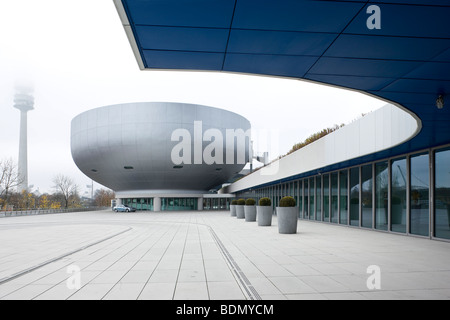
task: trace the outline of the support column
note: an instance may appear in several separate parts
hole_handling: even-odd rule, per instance
[[[199,197],[198,199],[198,203],[197,208],[198,206],[198,211],[203,211],[203,197]]]
[[[159,197],[154,197],[153,200],[153,211],[156,212],[160,212],[161,210],[161,198]]]

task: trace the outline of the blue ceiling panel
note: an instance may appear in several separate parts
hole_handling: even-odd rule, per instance
[[[317,61],[317,57],[288,56],[270,55],[235,54],[229,53],[226,57],[223,71],[250,73],[272,75],[276,75],[288,77],[303,77],[309,68]]]
[[[413,71],[404,76],[407,78],[418,79],[441,80],[446,80],[449,78],[450,70],[450,62],[446,63],[438,62],[428,62],[424,63]]]
[[[450,62],[450,49],[448,49],[446,50],[434,58],[433,61]]]
[[[381,91],[383,92],[375,91],[370,91],[368,92],[379,96],[388,100],[409,105],[411,104],[434,105],[436,100],[436,94],[417,93],[393,92]]]
[[[222,68],[223,61],[224,57],[223,53],[188,52],[177,51],[143,50],[144,58],[147,68],[166,69],[176,69],[199,70],[217,70]]]
[[[381,4],[385,3],[392,4],[416,5],[437,6],[450,6],[449,0],[399,0],[373,0],[369,1],[369,4]]]
[[[405,5],[399,5],[379,4],[381,15],[381,30],[367,28],[367,21],[370,15],[364,10],[356,17],[346,29],[344,33],[353,34],[383,35],[390,36],[440,38],[450,38],[450,7],[424,6],[410,6],[406,9]]]
[[[292,32],[266,31],[250,30],[232,30],[231,32],[227,51],[231,53],[275,54],[288,55],[308,55],[317,56],[322,54],[332,43],[336,38],[336,34],[316,33]]]
[[[322,83],[336,85],[347,88],[367,91],[368,90],[373,90],[377,91],[384,87],[396,79],[391,78],[371,77],[365,77],[332,75],[321,75],[309,74],[304,78],[311,80],[317,81]]]
[[[135,42],[146,69],[200,70],[223,71],[276,76],[304,79],[340,87],[358,90],[398,103],[421,119],[423,127],[416,137],[394,148],[331,166],[327,169],[338,169],[344,166],[364,163],[444,144],[450,142],[450,18],[450,0],[381,0],[377,1],[355,0],[326,1],[300,0],[122,0],[122,4],[130,22]],[[371,14],[366,11],[372,3],[381,8],[381,30],[367,28],[367,21]],[[442,94],[445,100],[444,110],[436,108],[436,98]]]
[[[438,95],[438,94],[450,92],[450,81],[444,81],[428,80],[406,79],[400,79],[395,81],[391,84],[382,90],[385,91],[403,92],[410,93],[429,93]]]
[[[412,70],[421,64],[418,62],[383,60],[361,59],[335,58],[328,58],[324,57],[319,60],[309,72],[309,74],[339,75],[360,76],[397,78]]]
[[[325,56],[373,59],[396,60],[429,61],[450,47],[450,40],[415,38],[385,37],[379,36],[345,35],[341,35],[332,46],[326,51]]]
[[[218,1],[210,0],[121,0],[125,8],[132,23],[136,25],[173,26],[224,28],[229,28],[233,13],[235,0],[222,0]]]
[[[195,51],[218,52],[224,52],[226,48],[229,31],[225,29],[189,28],[175,27],[136,26],[136,30],[142,49],[172,50],[183,51]]]
[[[275,30],[337,33],[341,32],[352,18],[355,15],[364,7],[364,4],[355,2],[321,1],[287,0],[241,0],[237,2],[233,23],[233,28],[240,29]]]

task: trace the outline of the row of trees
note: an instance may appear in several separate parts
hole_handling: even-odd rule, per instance
[[[0,210],[11,210],[42,209],[77,208],[91,206],[110,206],[110,201],[115,198],[114,192],[110,190],[100,189],[95,191],[94,199],[82,198],[79,194],[79,187],[71,178],[62,174],[56,175],[52,181],[55,186],[55,192],[52,194],[38,194],[24,190],[20,192],[17,189],[21,182],[18,177],[17,166],[11,158],[4,160],[0,160]]]

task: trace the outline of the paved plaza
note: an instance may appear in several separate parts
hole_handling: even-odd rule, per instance
[[[99,211],[0,218],[0,300],[19,299],[81,299],[98,300],[102,299],[225,300],[322,299],[450,299],[450,243],[307,221],[299,221],[297,234],[283,235],[278,233],[276,216],[271,227],[259,227],[256,222],[248,222],[230,216],[229,212],[156,212],[116,213],[109,211]]]

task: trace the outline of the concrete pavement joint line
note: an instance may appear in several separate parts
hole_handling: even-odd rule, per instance
[[[250,300],[262,300],[261,296],[258,293],[239,266],[228,251],[212,228],[209,226],[207,226],[214,239],[218,245],[224,256],[228,262],[231,266],[233,271],[236,275],[242,286],[245,290]]]
[[[148,277],[137,298],[138,301],[139,299],[139,298],[142,294],[145,288],[149,282],[151,278],[160,264],[164,256],[168,250],[170,246],[175,238],[181,227],[181,224],[179,223],[175,223],[179,225],[178,226],[177,230],[174,233],[171,239],[161,256],[149,277]],[[164,234],[164,235],[170,231],[170,229],[168,229]],[[174,296],[176,288],[175,286],[173,296],[171,297],[175,297]],[[159,240],[162,239],[163,236],[161,236]],[[174,225],[173,221],[171,224]]]
[[[248,279],[245,274],[240,268],[226,248],[211,226],[205,223],[201,223],[195,222],[188,221],[184,222],[175,222],[180,223],[201,225],[207,227],[216,243],[236,276],[244,290],[250,300],[262,300],[261,297]],[[153,222],[154,223],[162,222],[167,223],[167,221],[162,220]]]
[[[172,296],[172,300],[175,300],[175,296],[177,289],[178,282],[181,269],[181,268],[183,261],[184,254],[186,246],[187,239],[189,232],[189,226],[188,224],[185,237],[183,246],[183,250],[181,256],[180,262],[178,268],[177,277],[175,283],[175,287]],[[179,228],[177,231],[178,232]]]
[[[128,228],[128,229],[122,231],[102,239],[92,243],[84,246],[80,248],[67,253],[52,259],[46,261],[37,265],[18,272],[10,276],[5,277],[1,279],[0,280],[0,285],[36,270],[51,263],[55,262],[64,258],[71,255],[103,242],[113,238],[117,236],[126,232],[130,231],[132,228]]]
[[[133,238],[124,243],[122,241],[120,246],[115,249],[117,249],[121,248],[125,246],[139,238],[139,234]],[[109,255],[111,253],[107,253],[102,256],[88,265],[83,269],[85,269],[99,261]],[[123,256],[122,257],[118,259],[109,266],[106,269],[99,273],[96,277],[100,276],[107,269],[112,266],[120,260]],[[82,287],[66,298],[67,299],[76,294],[77,292],[90,283],[90,280],[89,282],[82,286]],[[98,251],[103,249],[97,249],[97,250],[90,253],[89,255],[95,254]],[[108,245],[108,246],[113,245],[116,243],[114,241],[113,243]],[[62,280],[60,283],[64,282],[66,280]],[[133,229],[133,226],[128,228]],[[122,240],[118,240],[116,241],[120,241]],[[37,297],[33,298],[34,299]]]
[[[109,296],[108,295],[113,289],[130,271],[133,267],[137,265],[142,258],[144,256],[167,234],[170,230],[171,229],[167,229],[164,233],[162,233],[156,241],[147,249],[145,253],[142,254],[141,258],[138,259],[130,268],[127,272],[123,274],[121,278],[117,281],[115,285],[108,290],[102,298],[102,301],[105,297]],[[119,261],[130,252],[134,250],[139,247],[143,243],[153,236],[150,234],[132,249],[127,253],[126,253],[111,265],[110,267]],[[140,236],[139,235],[135,238],[139,238]],[[146,282],[147,283],[148,282],[148,278]],[[134,240],[134,239],[130,241],[130,242]],[[154,271],[155,270],[153,270],[152,275]],[[144,288],[142,288],[141,293],[143,289]]]
[[[127,272],[119,279],[115,285],[121,281],[129,272],[135,266],[141,261],[142,257],[144,257],[158,242],[171,230],[169,229],[168,229],[162,233],[154,243],[147,249],[145,253],[142,254],[141,258],[137,260]],[[113,285],[104,296],[102,299],[104,298],[112,291],[114,287]],[[149,239],[152,235],[149,235],[148,237],[144,239],[141,243],[136,246],[137,247]],[[147,278],[147,279],[145,283],[147,284],[149,279],[150,279],[151,275]],[[146,285],[144,285],[139,294],[140,297],[140,295],[145,286]],[[152,273],[152,275],[154,271],[153,269]],[[119,261],[121,259],[120,257]]]

